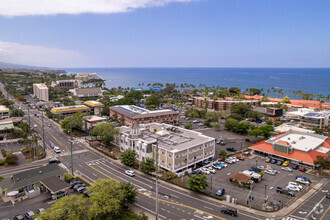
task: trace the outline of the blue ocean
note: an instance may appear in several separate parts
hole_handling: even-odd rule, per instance
[[[144,88],[149,83],[153,84],[158,82],[163,84],[170,83],[183,84],[181,83],[194,84],[198,87],[201,83],[208,86],[237,87],[242,89],[251,88],[263,88],[265,93],[273,87],[277,89],[283,89],[284,96],[293,97],[291,92],[301,90],[305,93],[322,94],[326,96],[330,94],[330,68],[66,68],[67,73],[97,73],[106,80],[106,87],[140,87],[137,85],[144,83]],[[279,97],[279,93],[270,93],[270,97]],[[300,98],[296,96],[295,98]]]

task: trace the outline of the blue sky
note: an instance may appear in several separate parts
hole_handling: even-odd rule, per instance
[[[330,1],[326,0],[205,0],[66,0],[44,0],[45,4],[41,5],[39,0],[0,0],[0,61],[41,66],[60,67],[330,67]],[[94,1],[99,4],[90,3]]]

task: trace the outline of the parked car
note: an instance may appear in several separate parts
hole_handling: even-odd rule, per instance
[[[229,164],[233,164],[234,162],[230,159],[228,158],[224,161]]]
[[[210,172],[206,167],[205,169],[204,167],[200,169],[201,173],[208,174],[210,174]]]
[[[215,170],[216,169],[220,170],[221,168],[221,166],[217,165],[219,164],[213,163],[212,166]]]
[[[275,175],[277,173],[275,172],[271,169],[267,169],[263,172],[271,175]]]
[[[19,214],[19,215],[14,216],[14,218],[12,219],[17,220],[24,220],[24,216]]]
[[[296,176],[296,181],[298,178],[303,179],[308,182],[311,183],[311,180],[310,179],[303,176]]]
[[[266,168],[264,166],[260,165],[258,165],[257,168],[261,170],[264,170]]]
[[[132,177],[135,176],[135,172],[132,170],[127,170],[126,169],[125,174]]]
[[[221,213],[226,214],[237,217],[238,214],[236,209],[228,208],[223,207],[222,209],[221,207]]]
[[[289,161],[284,161],[282,165],[286,167],[289,165]]]
[[[281,166],[283,162],[279,160],[278,160],[276,164],[279,166]]]
[[[74,181],[70,183],[70,188],[72,188],[76,185],[78,184],[82,184],[82,182],[80,181]]]
[[[300,166],[299,171],[304,172],[306,171],[306,168],[305,167],[301,167]]]
[[[310,183],[310,181],[305,180],[307,179],[301,178],[297,178],[296,181],[297,182],[307,185],[311,184]]]
[[[292,167],[292,169],[296,169],[295,170],[299,169],[299,165],[295,164],[293,164]]]
[[[196,170],[195,170],[191,172],[191,175],[200,175],[200,171]]]
[[[210,163],[208,160],[204,160],[202,163],[204,164],[202,165],[206,165]]]
[[[248,151],[243,153],[245,157],[246,156],[250,156],[252,154]]]
[[[24,214],[25,218],[29,220],[29,219],[33,219],[33,215],[35,215],[35,213],[34,212],[30,210],[30,211],[25,212]]]
[[[254,166],[253,165],[250,169],[250,171],[253,171],[257,173],[260,173],[261,171],[258,167]]]
[[[299,184],[295,182],[289,182],[288,185],[291,185],[299,188],[300,189],[304,188]]]
[[[241,161],[235,157],[229,157],[229,159],[230,159],[235,163]]]
[[[245,160],[243,159],[245,158],[240,155],[236,156],[236,158],[240,160]]]
[[[58,154],[59,153],[61,153],[61,149],[58,147],[56,146],[53,148],[54,152]]]
[[[225,189],[223,188],[219,188],[217,192],[216,191],[216,195],[221,196],[225,194]]]
[[[67,191],[66,190],[62,190],[64,191],[61,191],[57,193],[52,195],[52,198],[53,200],[61,198],[67,195]]]
[[[194,123],[198,123],[200,121],[196,120],[191,121]]]
[[[216,170],[213,168],[211,167],[209,167],[207,168],[210,173],[216,173]]]
[[[37,128],[37,125],[35,124],[32,126],[35,128]]]
[[[36,213],[38,214],[42,214],[46,211],[45,210],[44,208],[40,208],[36,210]]]
[[[291,168],[287,167],[281,167],[281,169],[285,171],[292,172],[293,170]]]
[[[79,193],[81,193],[85,191],[86,187],[83,186],[78,188],[75,190]]]
[[[237,150],[236,149],[232,147],[228,147],[227,149],[226,147],[226,150],[232,152],[236,152]]]
[[[272,160],[268,157],[266,157],[265,160],[266,163],[268,163]]]
[[[223,167],[227,167],[228,165],[224,162],[219,162]]]
[[[272,159],[271,162],[271,164],[276,164],[277,162],[277,160],[276,159]]]
[[[76,184],[73,188],[75,191],[79,188],[85,186],[83,185],[87,186],[84,184]]]
[[[293,197],[295,196],[295,193],[289,189],[278,187],[277,186],[276,192],[278,192],[278,193],[287,195]]]
[[[226,142],[224,140],[220,139],[219,140],[218,139],[216,143],[222,145],[222,146],[226,145]]]
[[[327,192],[326,197],[326,198],[330,199],[330,192]]]
[[[286,188],[290,190],[295,192],[299,192],[300,190],[301,189],[293,185],[288,185],[284,188]]]

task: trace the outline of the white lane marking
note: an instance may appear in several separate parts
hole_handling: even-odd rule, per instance
[[[209,207],[205,206],[203,207],[211,210],[215,210]]]
[[[306,218],[299,217],[297,216],[291,215],[289,216],[293,218],[290,219],[297,219],[306,220]]]
[[[92,173],[94,176],[98,176],[96,174]]]
[[[320,201],[315,205],[311,211],[305,218],[309,218],[308,217],[316,208],[317,207],[318,207],[321,202],[327,197],[325,196],[324,196],[321,201]]]
[[[270,190],[274,188],[273,186],[269,188]]]
[[[155,212],[138,204],[133,204],[136,206],[149,212],[153,214],[155,214]],[[165,219],[166,217],[162,215],[158,214],[160,217]]]
[[[232,173],[227,173],[227,175],[230,175]]]
[[[179,198],[179,197],[172,194],[171,195],[170,193],[171,197]]]

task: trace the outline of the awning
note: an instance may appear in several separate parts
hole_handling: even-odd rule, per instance
[[[62,190],[68,189],[70,186],[69,184],[59,178],[55,176],[54,176],[47,179],[41,181],[42,184],[53,194],[58,192]]]

